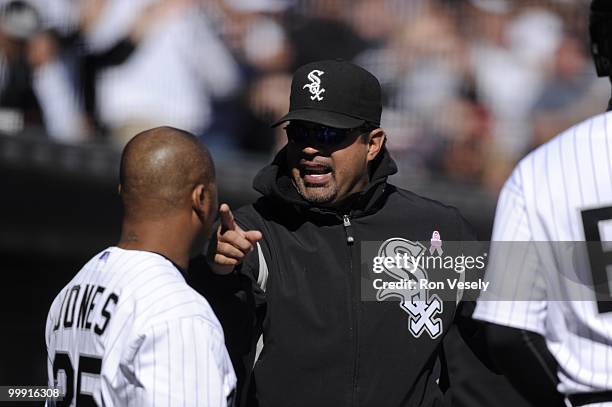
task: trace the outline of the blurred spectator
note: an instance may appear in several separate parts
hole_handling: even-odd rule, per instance
[[[286,9],[291,5],[291,0],[217,0],[213,7],[209,4],[206,13],[215,15],[217,24],[221,29],[222,37],[229,46],[239,65],[245,86],[235,97],[221,104],[216,104],[217,112],[213,126],[208,134],[207,143],[245,151],[269,154],[273,151],[280,135],[284,136],[283,132],[270,128],[269,123],[279,114],[283,114],[287,109],[290,77],[288,71],[292,58],[292,48],[283,21]]]
[[[591,58],[586,54],[585,45],[580,39],[570,34],[566,34],[557,50],[553,59],[553,70],[533,108],[533,137],[529,148],[533,148],[546,142],[553,136],[581,121],[596,114],[601,111],[601,107],[609,97],[605,84],[606,79],[598,79],[591,62]]]
[[[403,0],[361,0],[353,2],[348,12],[349,17],[348,22],[356,33],[367,43],[369,48],[381,46],[399,29],[400,25],[409,24],[411,18],[420,13],[415,13],[417,5],[414,0],[407,2]],[[410,10],[410,13],[401,11],[406,9]],[[405,4],[411,4],[411,7],[406,7]]]
[[[478,98],[472,83],[470,87],[467,83],[463,90],[449,103],[445,107],[445,113],[446,119],[436,128],[436,132],[428,136],[437,143],[422,143],[430,146],[428,151],[423,151],[427,167],[434,172],[443,174],[452,182],[475,183],[483,182],[489,168],[488,155],[491,141],[492,119],[490,112]]]
[[[561,33],[561,21],[553,14],[545,10],[529,9],[514,17],[512,13],[517,3],[504,0],[493,0],[489,2],[482,0],[472,0],[473,6],[471,20],[476,28],[472,49],[472,62],[478,91],[493,113],[496,126],[493,131],[495,147],[511,162],[519,158],[529,143],[529,127],[527,121],[531,108],[543,84],[545,69],[544,62],[551,58]]]
[[[66,142],[82,141],[87,135],[84,118],[76,97],[75,91],[66,69],[58,57],[58,44],[52,33],[43,31],[40,14],[31,4],[18,0],[4,3],[1,9],[0,24],[0,129],[6,133],[16,133],[29,128],[44,126],[48,135],[55,139]]]
[[[422,9],[417,19],[405,25],[382,47],[364,52],[355,60],[376,75],[381,83],[386,103],[382,121],[389,135],[388,146],[391,151],[400,154],[399,159],[406,158],[406,153],[411,160],[428,160],[427,156],[434,153],[442,142],[439,138],[444,129],[457,123],[447,123],[448,118],[456,119],[457,116],[449,114],[449,109],[460,92],[465,72],[465,47],[453,21],[442,8],[432,2]]]
[[[80,11],[82,6],[85,2],[82,0],[27,0],[37,9],[40,14],[43,28],[48,30],[52,30],[62,39],[73,36],[79,29]]]
[[[344,20],[353,6],[352,2],[348,3],[342,0],[310,0],[305,3],[307,6],[307,12],[302,12],[298,9],[296,13],[291,14],[288,18],[289,33],[294,51],[293,64],[289,70],[293,71],[298,67],[310,62],[320,60],[341,58],[347,60],[351,60],[359,53],[365,50],[369,44]],[[385,24],[383,20],[375,24]]]
[[[127,142],[131,136],[144,129],[162,125],[170,125],[201,135],[212,121],[212,99],[227,97],[237,90],[240,78],[236,64],[224,45],[211,30],[209,23],[197,2],[189,0],[90,0],[82,15],[82,28],[88,52],[107,57],[102,59],[95,76],[96,111],[103,126],[109,130],[115,143],[121,145]],[[111,52],[119,46],[122,50],[119,54]]]
[[[244,42],[244,50],[245,60],[256,73],[247,90],[247,103],[250,114],[253,120],[252,124],[263,130],[259,133],[268,137],[253,138],[251,133],[242,138],[241,146],[252,151],[266,151],[277,150],[279,146],[284,144],[285,132],[278,128],[270,129],[268,124],[288,110],[288,100],[287,95],[290,90],[290,82],[291,78],[289,72],[293,55],[287,34],[284,27],[275,19],[270,16],[260,15],[251,25]]]
[[[375,73],[383,86],[385,105],[383,124],[388,132],[388,145],[402,167],[409,166],[413,173],[441,175],[454,181],[479,182],[495,194],[513,164],[529,149],[545,141],[550,135],[592,113],[606,95],[599,88],[581,43],[586,34],[583,2],[566,0],[70,0],[26,0],[39,10],[35,18],[16,19],[31,24],[30,30],[13,31],[4,14],[0,34],[0,123],[6,131],[43,124],[53,138],[76,141],[87,134],[77,95],[83,95],[84,105],[98,129],[114,134],[112,140],[120,145],[142,128],[165,124],[181,127],[196,133],[214,147],[269,154],[285,142],[285,133],[268,128],[269,121],[285,112],[292,68],[314,59],[333,58],[351,59]],[[0,0],[0,4],[25,3],[21,0]]]

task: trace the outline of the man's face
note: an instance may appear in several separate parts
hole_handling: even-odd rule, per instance
[[[293,181],[298,191],[307,201],[317,204],[332,205],[341,201],[353,193],[363,190],[369,181],[368,172],[368,140],[364,134],[368,132],[362,128],[348,130],[329,128],[313,123],[293,120],[287,128],[288,138],[287,152],[288,166]]]

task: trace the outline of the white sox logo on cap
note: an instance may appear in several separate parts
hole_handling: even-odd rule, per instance
[[[274,127],[288,121],[301,120],[338,128],[356,128],[367,122],[379,125],[382,108],[381,88],[377,79],[370,73],[364,69],[347,61],[337,60],[326,60],[309,63],[298,68],[292,77],[289,112],[271,126]]]
[[[308,88],[311,94],[312,94],[311,99],[312,100],[322,101],[324,99],[320,95],[325,92],[325,89],[320,87],[321,81],[320,76],[324,74],[324,71],[318,70],[312,70],[308,75],[308,79],[311,83],[304,85],[302,89]]]

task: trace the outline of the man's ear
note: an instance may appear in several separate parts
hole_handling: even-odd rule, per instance
[[[195,186],[192,192],[191,199],[191,204],[193,209],[201,219],[208,219],[212,221],[216,217],[218,209],[218,201],[216,185],[213,182],[206,187],[202,184]]]
[[[372,130],[368,136],[369,141],[368,146],[367,161],[369,162],[375,159],[382,149],[383,148],[386,136],[382,128],[377,128]]]
[[[192,191],[191,200],[192,207],[194,211],[201,215],[204,215],[205,207],[206,194],[205,188],[203,184],[197,184]]]
[[[118,195],[121,195],[122,189],[122,188],[121,184],[118,184],[117,191]]]

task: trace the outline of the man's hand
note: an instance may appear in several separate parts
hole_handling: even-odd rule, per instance
[[[33,68],[38,68],[51,62],[57,57],[58,46],[56,40],[48,33],[39,33],[29,40],[27,46],[27,53],[28,61]]]
[[[243,262],[247,254],[254,250],[256,242],[262,239],[262,235],[260,231],[253,230],[245,231],[236,224],[230,208],[228,204],[222,204],[219,210],[221,222],[217,230],[216,239],[216,247],[213,241],[208,254],[208,259],[212,270],[217,274],[228,274],[232,272],[236,266]]]

